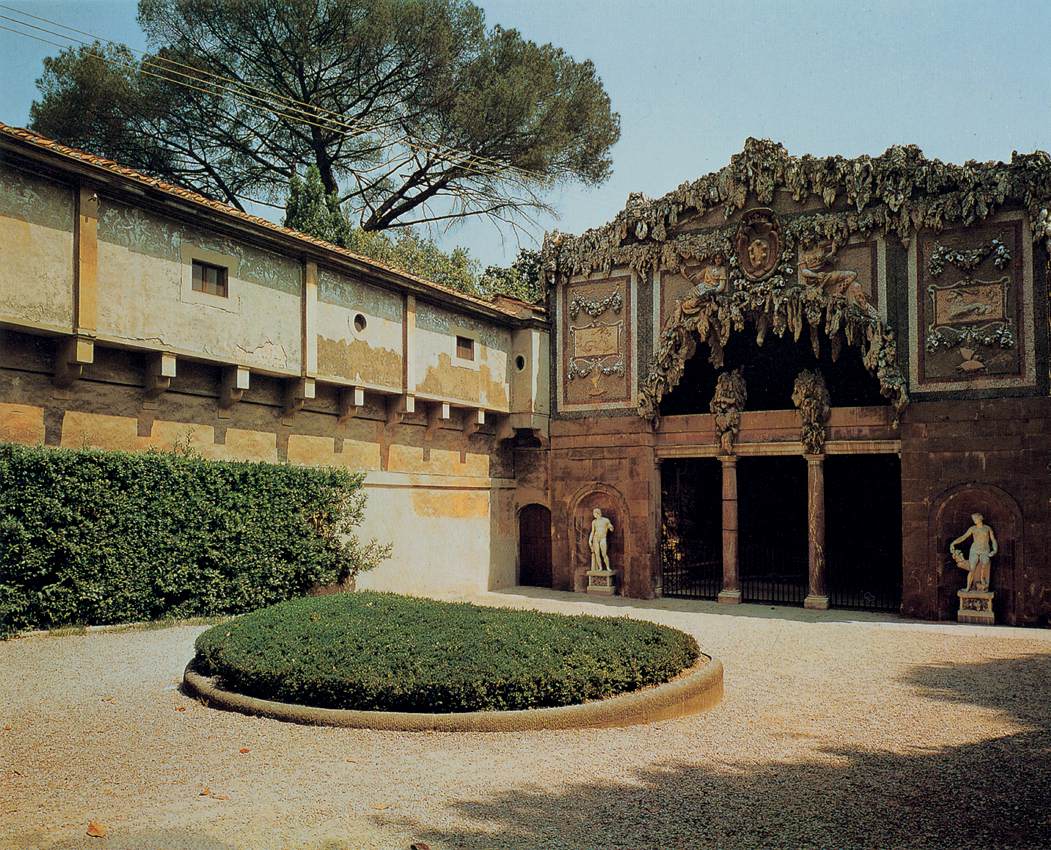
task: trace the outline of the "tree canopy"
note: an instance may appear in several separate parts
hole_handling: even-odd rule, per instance
[[[488,294],[479,287],[478,262],[462,247],[446,253],[433,241],[421,235],[413,228],[401,228],[394,237],[382,232],[368,232],[351,225],[341,210],[336,192],[326,194],[318,169],[312,165],[307,170],[305,177],[292,176],[286,205],[285,226],[347,248],[359,254],[443,285],[475,295]]]
[[[544,190],[563,182],[602,183],[611,172],[610,149],[619,137],[619,120],[591,61],[576,61],[559,48],[527,41],[516,30],[486,26],[482,11],[468,0],[139,0],[138,19],[153,52],[139,58],[122,46],[91,45],[67,49],[47,59],[31,115],[34,130],[243,208],[250,201],[280,207],[293,176],[314,165],[327,195],[332,194],[364,232],[483,215],[511,225],[546,207]]]

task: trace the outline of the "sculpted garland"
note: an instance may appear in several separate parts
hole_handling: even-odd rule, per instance
[[[1051,158],[1044,152],[1013,156],[1010,163],[949,164],[926,159],[916,146],[894,146],[878,157],[790,157],[784,147],[771,141],[750,139],[726,168],[680,187],[657,201],[633,193],[624,211],[608,224],[573,238],[555,231],[545,239],[541,267],[550,286],[571,276],[627,266],[642,278],[660,269],[687,274],[684,267],[702,265],[701,278],[683,301],[681,309],[655,342],[655,357],[640,390],[639,413],[656,421],[661,397],[676,385],[699,340],[709,343],[713,365],[722,366],[722,351],[732,331],[740,332],[752,321],[760,344],[769,330],[780,336],[790,329],[797,340],[807,322],[816,351],[819,329],[827,334],[836,356],[844,338],[861,349],[866,367],[876,375],[882,391],[899,414],[908,403],[906,381],[898,365],[895,336],[864,297],[855,274],[832,267],[836,252],[854,236],[898,234],[903,240],[924,229],[938,232],[950,225],[968,225],[984,219],[1008,202],[1022,206],[1036,224],[1033,237],[1051,239],[1051,218],[1046,211],[1051,195]],[[819,197],[827,211],[800,215],[780,224],[776,240],[765,239],[766,255],[740,235],[753,221],[691,233],[670,234],[684,215],[699,217],[720,209],[726,220],[743,208],[751,195],[760,205],[772,204],[777,189],[786,190],[797,203]],[[1011,260],[1005,245],[976,248],[975,265],[991,253],[998,268]],[[972,263],[971,253],[945,250],[936,262]],[[796,281],[798,249],[801,263]]]

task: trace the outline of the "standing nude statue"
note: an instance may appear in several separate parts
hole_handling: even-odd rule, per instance
[[[998,545],[994,531],[990,526],[985,525],[983,515],[975,512],[971,517],[974,524],[963,534],[950,543],[950,553],[957,567],[968,572],[966,590],[988,591],[990,584],[990,576],[991,558],[998,553]],[[965,560],[957,546],[969,537],[973,538],[968,559]]]
[[[591,525],[591,529],[588,541],[591,552],[591,570],[611,570],[608,551],[607,535],[615,530],[609,518],[603,516],[600,508],[594,508],[593,513],[594,518]]]

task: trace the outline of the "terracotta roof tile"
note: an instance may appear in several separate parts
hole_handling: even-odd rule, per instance
[[[0,122],[0,135],[21,141],[35,147],[45,149],[61,157],[96,167],[173,196],[272,232],[276,232],[330,252],[394,274],[461,300],[513,316],[518,310],[475,297],[370,258],[301,232],[274,223],[264,218],[241,211],[228,204],[208,198],[196,192],[147,175],[108,159],[68,146],[24,128],[11,126]]]

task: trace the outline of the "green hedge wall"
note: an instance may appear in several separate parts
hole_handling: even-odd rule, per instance
[[[343,580],[376,564],[390,552],[374,543],[363,545],[353,533],[364,512],[363,476],[336,469],[314,469],[271,464],[209,461],[183,454],[80,451],[0,444],[0,637],[28,629],[242,613],[305,593],[314,585]]]

